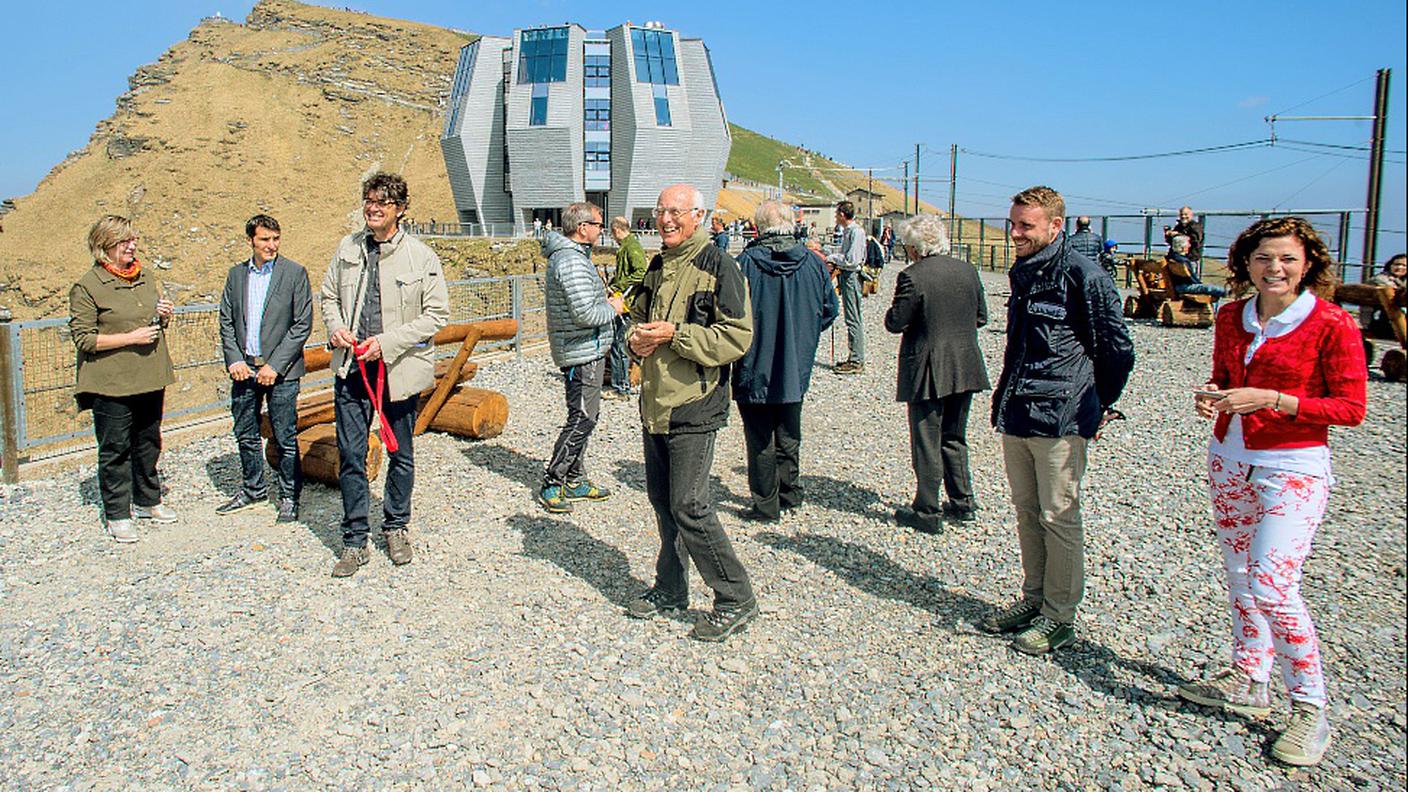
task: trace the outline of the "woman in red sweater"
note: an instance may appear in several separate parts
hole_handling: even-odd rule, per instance
[[[1232,625],[1232,665],[1210,679],[1181,686],[1178,695],[1193,702],[1258,717],[1271,713],[1269,681],[1273,663],[1278,665],[1292,703],[1289,724],[1272,746],[1272,756],[1290,765],[1318,764],[1330,742],[1324,676],[1314,627],[1300,593],[1301,572],[1326,507],[1333,479],[1327,442],[1329,425],[1357,426],[1365,416],[1366,371],[1360,333],[1353,318],[1340,307],[1316,297],[1312,290],[1333,284],[1332,258],[1311,224],[1299,217],[1258,220],[1236,239],[1229,254],[1230,286],[1235,294],[1252,289],[1256,296],[1225,305],[1216,316],[1213,376],[1194,396],[1199,416],[1216,420],[1208,457],[1210,487],[1218,541],[1226,564]]]

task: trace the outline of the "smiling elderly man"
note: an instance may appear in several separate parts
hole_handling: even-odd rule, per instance
[[[649,265],[632,304],[630,347],[641,360],[641,408],[647,493],[657,518],[661,543],[654,585],[628,606],[629,616],[648,619],[663,611],[688,608],[687,573],[679,551],[681,544],[715,594],[713,610],[698,617],[690,634],[696,640],[721,642],[754,619],[759,611],[748,576],[718,520],[708,486],[717,430],[726,423],[730,402],[729,365],[743,357],[752,342],[752,318],[746,284],[735,260],[714,245],[701,222],[706,212],[700,191],[689,184],[676,184],[662,191],[654,211],[663,247]]]

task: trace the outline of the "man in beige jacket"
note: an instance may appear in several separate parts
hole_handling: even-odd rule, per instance
[[[332,367],[336,375],[334,404],[340,463],[339,481],[344,511],[342,526],[344,547],[331,573],[335,577],[349,577],[368,561],[369,489],[365,464],[370,426],[379,412],[381,426],[389,428],[397,448],[393,452],[385,428],[379,430],[388,455],[383,506],[383,527],[389,558],[398,566],[413,559],[408,533],[414,472],[412,437],[419,394],[434,384],[433,335],[448,322],[448,291],[439,258],[428,246],[398,227],[409,203],[407,184],[398,174],[376,173],[362,184],[363,212],[367,228],[343,238],[329,266],[320,291],[321,308],[333,352]]]

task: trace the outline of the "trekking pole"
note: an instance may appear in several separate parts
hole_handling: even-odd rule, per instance
[[[833,369],[834,369],[836,364],[835,349],[835,327],[834,321],[830,329],[830,362]]]

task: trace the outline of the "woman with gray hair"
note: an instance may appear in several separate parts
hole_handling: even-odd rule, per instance
[[[899,357],[896,400],[908,404],[912,464],[918,481],[911,507],[896,510],[896,522],[926,533],[940,533],[944,516],[963,522],[973,520],[977,509],[973,494],[965,431],[973,393],[990,388],[983,357],[977,342],[977,330],[989,320],[984,291],[974,266],[947,255],[950,244],[941,219],[933,214],[922,214],[901,223],[896,234],[910,265],[898,274],[893,302],[884,319],[887,331],[902,334]],[[940,506],[940,481],[949,499]]]

